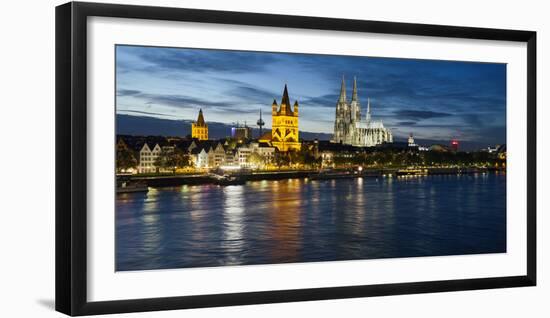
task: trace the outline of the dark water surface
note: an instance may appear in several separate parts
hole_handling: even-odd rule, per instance
[[[443,255],[506,252],[506,174],[490,174],[435,176],[407,178],[366,178],[317,181],[298,179],[275,181],[256,181],[236,186],[199,185],[168,188],[153,188],[147,193],[119,194],[116,198],[116,271],[248,264],[261,264]]]

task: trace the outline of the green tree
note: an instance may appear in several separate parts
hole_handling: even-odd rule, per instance
[[[280,168],[281,167],[288,166],[290,163],[290,157],[286,153],[276,150],[274,154],[274,162],[276,166]]]
[[[321,162],[321,158],[315,158],[315,155],[312,149],[306,148],[305,147],[300,150],[299,155],[299,163],[308,167],[317,167]]]
[[[174,166],[181,168],[188,167],[192,165],[192,162],[189,154],[185,153],[185,152],[178,148],[175,148],[174,152],[172,154]]]
[[[125,147],[120,147],[117,149],[116,158],[116,168],[117,172],[121,172],[129,169],[137,167],[137,161],[132,151],[129,149]]]
[[[232,150],[236,148],[238,143],[238,141],[236,139],[227,137],[226,140],[228,149]]]
[[[186,167],[191,165],[191,161],[188,154],[187,154],[178,148],[170,149],[172,148],[163,147],[159,155],[155,161],[155,166],[160,169],[161,168],[165,170],[172,170],[173,173],[175,173],[176,169]]]
[[[256,165],[261,166],[265,165],[266,161],[266,158],[258,153],[257,152],[253,152],[247,159],[247,162]]]
[[[300,151],[293,150],[289,150],[287,154],[287,155],[289,159],[289,163],[290,165],[297,164],[303,164],[303,159],[302,155]]]

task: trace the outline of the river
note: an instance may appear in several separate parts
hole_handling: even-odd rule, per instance
[[[282,263],[469,254],[506,252],[506,173],[486,173],[484,174],[407,177],[391,177],[323,180],[291,179],[275,181],[250,181],[243,185],[228,186],[206,185],[152,188],[146,193],[129,193],[116,195],[116,271]]]

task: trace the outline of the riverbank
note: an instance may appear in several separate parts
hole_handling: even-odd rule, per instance
[[[355,169],[336,169],[329,172],[320,172],[317,170],[302,170],[272,171],[233,173],[244,181],[275,180],[294,179],[298,178],[302,179],[307,178],[322,180],[327,179],[333,179],[367,177],[426,175],[455,175],[481,173],[497,170],[481,167],[467,167],[463,168],[453,167],[446,168],[438,167],[426,167],[421,168],[409,168],[363,169],[359,170]],[[207,173],[199,174],[170,175],[154,176],[130,176],[131,180],[140,182],[145,184],[149,187],[161,187],[187,185],[214,184],[217,180]]]

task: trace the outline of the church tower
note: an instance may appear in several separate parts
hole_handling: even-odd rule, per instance
[[[357,81],[355,77],[354,78],[354,82],[353,87],[352,98],[350,106],[351,110],[351,121],[354,122],[359,121],[361,118],[361,108],[360,103],[358,97],[357,85]]]
[[[285,85],[280,107],[278,106],[276,100],[273,101],[272,108],[272,136],[271,141],[272,145],[282,152],[285,152],[291,150],[300,150],[301,145],[299,141],[298,118],[298,103],[296,100],[293,107],[291,107],[290,100],[288,93],[287,85]]]
[[[208,140],[208,126],[205,121],[203,115],[202,108],[201,110],[200,108],[198,117],[196,122],[192,123],[192,138],[196,138],[200,140]]]
[[[350,118],[346,94],[346,89],[344,76],[342,76],[341,89],[339,97],[337,102],[335,118],[334,131],[332,142],[339,143],[347,143],[347,133],[346,133],[349,129],[349,122],[348,118]]]

